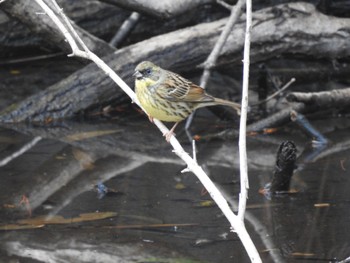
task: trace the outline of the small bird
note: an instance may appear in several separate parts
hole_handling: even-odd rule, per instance
[[[239,115],[240,111],[240,105],[233,102],[217,98],[207,94],[203,88],[197,85],[175,73],[164,69],[148,61],[144,61],[138,64],[133,75],[135,78],[135,89],[136,95],[141,105],[147,113],[150,120],[152,122],[154,118],[167,122],[175,122],[175,124],[168,133],[164,134],[165,138],[169,142],[178,123],[186,118],[194,111],[199,108],[216,105],[222,105],[229,106],[235,109]]]

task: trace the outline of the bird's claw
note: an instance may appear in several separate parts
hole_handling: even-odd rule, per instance
[[[152,123],[154,123],[154,118],[149,115],[148,114],[149,121]]]
[[[163,135],[168,143],[169,143],[172,136],[175,136],[175,133],[171,131],[164,133]]]

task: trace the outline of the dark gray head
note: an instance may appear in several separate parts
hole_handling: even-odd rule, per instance
[[[149,61],[143,61],[136,66],[133,76],[135,76],[137,80],[146,79],[148,78],[151,79],[156,82],[157,81],[159,80],[161,76],[162,70],[160,67]]]

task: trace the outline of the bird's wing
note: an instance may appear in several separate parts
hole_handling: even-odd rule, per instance
[[[213,98],[205,93],[204,89],[188,80],[175,73],[171,72],[166,72],[167,76],[159,87],[157,88],[157,92],[159,96],[170,101],[179,101],[194,102],[198,102],[213,101]]]

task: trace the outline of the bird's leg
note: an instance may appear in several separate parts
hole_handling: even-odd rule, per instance
[[[176,122],[172,128],[171,128],[169,132],[164,133],[163,135],[166,139],[167,142],[170,142],[171,136],[175,135],[174,131],[177,126],[179,123],[180,122]]]

